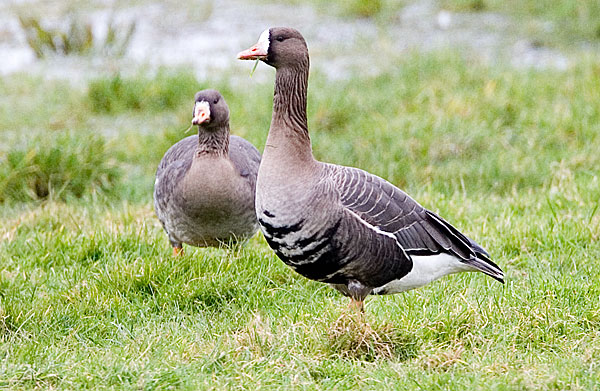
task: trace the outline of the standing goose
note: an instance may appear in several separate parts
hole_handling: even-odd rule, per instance
[[[448,274],[470,271],[480,271],[503,283],[504,273],[489,257],[486,251],[439,216],[423,207],[401,190],[383,179],[359,169],[320,162],[313,158],[307,124],[306,110],[309,58],[307,46],[302,35],[295,29],[278,27],[264,31],[255,45],[237,55],[240,60],[261,60],[276,69],[272,120],[257,179],[256,212],[264,237],[280,259],[297,272],[310,279],[327,283],[351,298],[354,305],[362,309],[364,298],[370,294],[392,294],[420,287]]]
[[[154,193],[154,204],[156,213],[167,234],[175,255],[183,252],[182,243],[200,247],[213,246],[243,239],[253,235],[258,229],[254,207],[256,179],[261,157],[256,148],[242,137],[230,136],[228,106],[219,92],[214,90],[204,90],[196,93],[192,124],[198,126],[198,136],[190,136],[173,145],[165,154],[157,169]]]

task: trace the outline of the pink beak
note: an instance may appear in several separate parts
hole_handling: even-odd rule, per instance
[[[210,111],[207,105],[200,104],[196,104],[194,112],[194,116],[192,120],[192,125],[199,125],[203,123],[208,121],[210,118]]]
[[[266,58],[268,53],[265,52],[264,49],[261,49],[258,44],[257,44],[246,50],[242,51],[237,54],[237,58],[241,60],[251,60],[264,59]]]

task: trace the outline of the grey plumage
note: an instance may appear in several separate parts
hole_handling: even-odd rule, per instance
[[[256,46],[239,54],[237,58],[250,59],[258,58],[277,68],[272,120],[257,180],[256,211],[261,228],[270,246],[285,263],[307,278],[328,283],[360,303],[369,294],[389,294],[416,288],[448,274],[465,271],[480,271],[503,283],[504,274],[483,249],[439,216],[423,207],[401,190],[383,179],[359,169],[324,163],[315,160],[312,154],[306,119],[306,96],[309,62],[306,44],[300,33],[291,28],[273,28],[263,34]]]
[[[181,248],[183,243],[195,246],[218,246],[223,243],[245,239],[255,233],[258,229],[254,208],[256,178],[261,156],[252,144],[240,137],[229,134],[229,113],[226,103],[219,93],[213,90],[206,90],[197,94],[195,102],[205,102],[210,111],[210,119],[199,125],[199,135],[187,137],[174,145],[166,152],[157,169],[154,196],[155,211],[165,230],[173,247]]]

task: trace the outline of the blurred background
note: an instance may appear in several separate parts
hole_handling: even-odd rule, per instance
[[[530,164],[500,155],[494,146],[499,130],[518,149],[526,144],[513,143],[525,130],[519,125],[527,102],[517,101],[499,73],[511,68],[517,76],[536,70],[545,75],[563,75],[583,64],[596,63],[600,45],[600,6],[596,0],[567,1],[425,0],[373,0],[285,2],[223,0],[171,1],[59,1],[5,0],[0,6],[0,70],[3,96],[0,117],[0,200],[44,199],[51,195],[80,197],[91,190],[105,192],[126,180],[129,189],[120,189],[121,196],[148,199],[152,171],[167,147],[185,134],[194,91],[209,87],[220,88],[232,107],[232,131],[247,137],[261,148],[268,126],[273,70],[262,64],[251,79],[250,64],[235,60],[236,52],[253,44],[262,30],[279,24],[297,27],[306,37],[311,52],[311,120],[315,131],[330,130],[317,136],[317,155],[345,164],[362,165],[402,185],[430,183],[437,169],[429,163],[438,157],[445,172],[455,157],[455,166],[462,166],[466,153],[475,156],[490,150],[499,160],[480,171],[458,169],[456,176],[443,174],[452,187],[485,185],[504,189],[523,182],[538,184],[548,180],[550,163],[562,160],[556,156]],[[406,107],[440,94],[446,94],[438,123],[428,124],[438,108],[422,105],[416,119]],[[493,116],[477,110],[482,93],[492,102]],[[443,139],[463,138],[462,142],[429,145],[438,129]],[[510,125],[490,130],[489,122],[508,120]],[[89,166],[89,173],[75,174],[66,171]],[[489,175],[497,178],[484,183],[478,177]],[[54,146],[62,151],[54,156],[47,148]],[[475,184],[464,180],[471,171]],[[426,134],[414,126],[434,129]],[[523,89],[524,99],[536,99]],[[480,113],[487,124],[477,123]],[[554,76],[544,77],[550,85]],[[473,77],[481,79],[469,86]]]
[[[591,0],[555,2],[551,1],[435,0],[410,1],[406,0],[292,1],[287,2],[211,0],[154,2],[150,1],[63,1],[7,0],[2,3],[0,50],[5,60],[0,66],[0,72],[5,75],[27,69],[28,73],[42,73],[47,76],[64,77],[67,73],[72,81],[108,72],[127,70],[137,67],[184,66],[201,78],[236,66],[231,56],[261,31],[270,26],[289,25],[301,29],[310,45],[312,54],[321,69],[332,77],[343,77],[360,66],[368,64],[370,73],[391,62],[388,54],[410,50],[429,51],[444,48],[461,49],[470,55],[491,62],[501,61],[517,66],[566,68],[569,64],[569,56],[559,49],[597,50],[600,37],[597,2]]]

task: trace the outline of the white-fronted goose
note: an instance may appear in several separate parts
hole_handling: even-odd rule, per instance
[[[254,234],[258,229],[254,207],[256,179],[261,157],[259,152],[251,143],[240,137],[230,135],[228,106],[219,92],[214,90],[204,90],[196,93],[192,124],[198,126],[198,136],[190,136],[173,145],[165,154],[158,166],[154,191],[154,204],[156,213],[168,236],[175,255],[183,252],[182,243],[200,247],[215,246],[225,243],[244,239]]]
[[[297,30],[290,28],[271,28],[262,33],[256,45],[238,54],[239,59],[249,60],[258,59],[276,68],[272,121],[257,178],[256,212],[262,231],[270,246],[284,262],[305,277],[330,284],[353,300],[359,308],[368,294],[392,294],[420,287],[448,274],[469,271],[480,271],[503,283],[504,274],[483,249],[439,216],[423,207],[401,190],[383,179],[359,169],[320,162],[313,158],[307,124],[306,107],[309,66],[308,50],[304,38]]]

